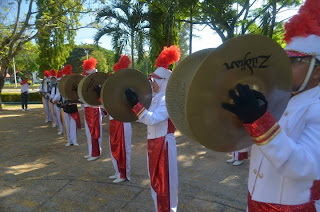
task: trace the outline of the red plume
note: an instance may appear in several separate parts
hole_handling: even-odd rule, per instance
[[[57,73],[57,78],[61,78],[62,76],[63,75],[61,70],[60,69]]]
[[[56,70],[55,69],[51,69],[50,72],[50,76],[52,77],[56,77]]]
[[[122,69],[127,68],[128,68],[131,63],[131,61],[129,57],[125,55],[121,55],[121,59],[120,57],[118,64],[117,62],[113,67],[113,71],[115,72]]]
[[[168,47],[164,47],[164,48],[158,57],[156,61],[156,67],[163,67],[167,69],[169,65],[173,63],[173,62],[177,63],[175,62],[179,61],[181,54],[180,49],[175,45]]]
[[[94,69],[96,67],[97,61],[95,58],[90,58],[86,60],[83,62],[83,70],[86,71]]]
[[[72,68],[72,66],[68,64],[69,65],[67,65],[62,69],[64,70],[62,70],[64,75],[69,75],[73,72],[71,72]]]
[[[44,76],[47,78],[51,77],[50,76],[50,72],[47,70],[44,71]]]
[[[320,36],[320,1],[318,0],[306,0],[306,1],[304,5],[300,7],[298,14],[292,17],[285,25],[285,30],[286,32],[284,36],[284,41],[285,39],[286,43],[290,43],[291,39],[294,37],[299,36],[306,37],[311,34],[315,35]]]

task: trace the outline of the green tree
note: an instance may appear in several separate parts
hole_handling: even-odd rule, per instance
[[[24,45],[30,41],[35,39],[38,37],[49,36],[53,29],[60,29],[59,23],[66,21],[62,17],[66,16],[71,19],[73,18],[73,11],[77,10],[85,0],[78,0],[74,1],[70,0],[51,0],[47,4],[43,3],[41,7],[37,2],[44,2],[44,0],[29,0],[25,1],[21,0],[6,0],[6,2],[1,1],[0,8],[0,64],[1,68],[0,73],[0,110],[2,109],[1,94],[4,83],[4,79],[12,63],[13,58],[17,56],[24,48]],[[41,51],[46,51],[48,55],[42,55],[42,58],[52,55],[48,48],[44,49],[40,46]],[[72,34],[72,25],[66,25],[65,31]],[[48,45],[57,41],[62,42],[61,39],[46,40]],[[62,13],[60,9],[60,5],[65,5],[66,9]],[[49,7],[55,15],[53,15],[48,12]],[[56,14],[54,10],[60,10]],[[40,70],[40,74],[43,74],[43,70]],[[59,55],[61,53],[53,53]]]
[[[238,35],[245,34],[251,31],[249,29],[252,25],[256,24],[264,29],[260,32],[270,37],[274,36],[273,35],[273,31],[277,24],[276,19],[278,14],[285,9],[288,9],[288,7],[300,5],[303,2],[300,0],[284,0],[280,1],[272,0],[263,1],[262,3],[255,0],[219,0],[213,1],[209,0],[205,0],[201,3],[202,17],[202,23],[206,24],[218,34],[223,42]]]
[[[181,19],[179,11],[179,0],[165,0],[161,1],[153,0],[145,0],[144,2],[148,3],[148,14],[150,26],[150,61],[152,61],[152,66],[154,66],[155,61],[158,56],[162,50],[164,46],[179,45],[179,32],[181,25],[177,20]]]
[[[134,0],[114,0],[110,5],[101,10],[97,14],[96,19],[99,23],[104,24],[95,35],[95,41],[98,42],[102,36],[107,35],[112,35],[112,44],[116,54],[115,57],[115,61],[118,61],[122,52],[127,45],[130,45],[131,55],[132,67],[135,68],[135,51],[138,55],[138,64],[143,57],[144,52],[143,47],[147,34],[146,28],[148,27],[147,16],[145,11],[144,4]]]
[[[88,51],[88,57],[94,57],[96,58],[98,63],[96,68],[100,71],[108,72],[112,72],[112,70],[114,63],[114,52],[110,50],[105,49],[101,47],[97,47],[96,45],[78,45],[73,48],[65,64],[71,64],[73,68],[72,72],[75,73],[82,73],[83,69],[82,70],[83,61],[88,58],[85,51]]]
[[[38,62],[41,71],[48,69],[60,69],[64,63],[65,63],[74,44],[74,39],[76,34],[76,30],[79,25],[79,14],[83,9],[81,0],[65,0],[61,1],[53,0],[37,0],[38,9],[43,8],[37,15],[37,27],[40,33],[39,34],[37,40],[39,47],[40,52]],[[59,17],[58,19],[54,19],[53,17]]]
[[[24,47],[18,54],[15,58],[15,64],[16,70],[19,70],[21,74],[28,76],[30,76],[32,72],[38,71],[39,70],[39,66],[37,63],[38,55],[39,53],[38,46],[32,43],[33,42],[29,42],[25,44]]]
[[[179,6],[180,14],[181,14],[180,17],[185,18],[187,19],[182,20],[176,20],[184,22],[184,26],[188,26],[189,28],[189,54],[193,53],[192,52],[192,48],[193,30],[193,25],[199,23],[201,14],[200,15],[201,4],[199,0],[180,0],[180,8]]]

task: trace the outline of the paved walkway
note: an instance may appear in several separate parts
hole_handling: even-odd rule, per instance
[[[143,212],[155,211],[150,192],[146,158],[146,127],[139,123],[132,123],[133,135],[132,145],[131,180],[120,184],[114,184],[107,177],[114,174],[108,146],[108,121],[104,118],[103,150],[102,157],[96,161],[89,162],[82,158],[87,152],[87,146],[84,129],[80,130],[78,134],[78,146],[64,147],[65,142],[63,136],[58,136],[56,129],[44,123],[43,109],[38,105],[30,105],[31,109],[25,112],[21,111],[20,107],[9,107],[5,110],[0,112],[0,144],[1,148],[0,161],[0,211],[106,211],[122,211]],[[229,158],[228,153],[219,153],[211,151],[181,135],[176,132],[178,155],[179,185],[179,200],[178,211],[188,212],[203,211],[225,211],[230,212],[245,211],[246,206],[248,162],[237,168],[224,162]]]

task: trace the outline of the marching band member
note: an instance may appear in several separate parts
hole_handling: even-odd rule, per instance
[[[55,90],[54,88],[56,84],[56,71],[55,69],[51,69],[50,72],[50,88],[49,92],[50,92],[49,102],[50,100],[51,115],[54,122],[53,126],[51,127],[57,127],[57,120],[54,110],[54,105],[52,101],[53,98],[55,94]]]
[[[71,145],[78,146],[77,139],[77,128],[81,130],[81,126],[80,117],[77,107],[77,104],[66,102],[62,97],[63,101],[63,107],[65,124],[66,128],[67,138],[67,144],[64,146],[69,146]],[[62,71],[64,76],[69,75],[71,74],[72,66],[70,65],[66,65]]]
[[[24,80],[20,82],[21,88],[21,93],[22,107],[22,111],[28,110],[28,105],[27,105],[28,103],[29,91],[29,87],[30,83],[29,85],[28,80],[27,78],[24,78]]]
[[[97,107],[86,105],[84,105],[85,127],[88,143],[88,150],[89,154],[83,157],[89,161],[93,161],[99,158],[101,153],[102,135],[102,114],[99,106]],[[83,69],[85,73],[85,75],[88,75],[96,72],[97,70],[95,68],[97,61],[95,58],[88,58],[90,59],[84,61],[83,64]]]
[[[52,101],[55,107],[57,118],[57,120],[59,128],[59,132],[56,134],[61,135],[63,132],[63,125],[61,117],[61,97],[57,84],[53,87],[54,90],[52,91],[54,94]],[[58,84],[63,75],[61,70],[60,69],[57,73],[57,82]]]
[[[268,103],[262,93],[250,89],[248,85],[237,85],[238,95],[230,90],[230,95],[236,104],[223,104],[224,108],[236,114],[242,122],[255,143],[252,147],[248,185],[248,211],[258,211],[262,212],[273,211],[306,211],[311,212],[320,211],[320,121],[319,117],[320,105],[320,90],[319,86],[320,74],[320,0],[306,0],[305,4],[301,7],[297,15],[291,18],[289,22],[285,24],[285,40],[288,45],[284,48],[291,60],[293,81],[292,96],[281,118],[278,123],[267,110]],[[261,100],[265,104],[260,104]]]
[[[151,75],[151,80],[153,91],[153,96],[150,108],[148,110],[139,102],[137,94],[129,88],[125,92],[127,99],[132,106],[132,110],[138,117],[139,121],[147,125],[148,151],[148,171],[151,184],[151,192],[155,205],[156,211],[162,212],[165,211],[177,211],[178,195],[178,181],[177,158],[176,144],[174,134],[175,128],[171,121],[170,121],[165,102],[165,92],[168,80],[172,72],[167,67],[173,62],[177,62],[180,58],[180,50],[175,46],[170,47],[165,47],[157,59],[156,64],[157,69]]]
[[[126,179],[130,180],[130,170],[131,148],[131,142],[132,132],[131,123],[125,122],[121,122],[115,119],[109,115],[109,139],[110,153],[112,160],[113,166],[115,170],[115,175],[110,176],[109,179],[114,179],[113,183],[119,183],[125,181]],[[115,72],[124,68],[128,68],[131,62],[128,56],[122,55],[118,63],[113,66],[113,71]]]
[[[50,72],[46,70],[44,72],[44,77],[39,89],[40,93],[42,96],[43,103],[45,111],[46,117],[45,123],[51,122],[50,113],[48,104],[49,100],[48,94],[49,90],[48,81],[50,76]]]

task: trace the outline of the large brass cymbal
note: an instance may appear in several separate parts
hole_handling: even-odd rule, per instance
[[[83,78],[80,82],[78,86],[78,90],[79,100],[85,104],[93,106],[98,106],[100,105],[99,98],[98,94],[93,90],[96,87],[94,86],[100,85],[102,86],[109,76],[108,74],[101,72],[95,72],[97,73],[93,73]]]
[[[214,49],[207,49],[201,50],[190,55],[185,58],[176,66],[169,79],[166,90],[166,104],[167,108],[170,118],[174,125],[180,132],[188,137],[193,140],[196,140],[193,135],[189,128],[185,113],[185,106],[187,94],[187,89],[190,85],[192,79],[198,68],[202,62]]]
[[[190,129],[198,142],[210,149],[217,151],[226,152],[238,150],[248,146],[252,145],[252,141],[237,117],[230,112],[223,109],[220,105],[224,102],[232,102],[227,92],[235,87],[238,83],[245,84],[249,84],[251,88],[261,91],[269,102],[268,109],[274,117],[278,120],[284,111],[291,95],[292,78],[291,73],[291,64],[284,50],[274,41],[267,37],[259,35],[247,35],[237,37],[226,42],[208,55],[198,69],[193,78],[188,91],[186,103],[186,114]]]
[[[62,77],[58,84],[58,88],[61,95],[61,96],[67,100],[73,100],[75,101],[79,99],[79,97],[76,89],[79,83],[83,78],[83,76],[79,75],[67,75],[63,77]]]
[[[124,122],[131,122],[137,120],[136,115],[132,112],[128,102],[125,95],[125,90],[130,88],[137,93],[139,101],[148,109],[151,103],[152,93],[151,86],[147,77],[137,70],[133,69],[121,69],[113,74],[103,85],[101,91],[101,96],[102,104],[108,113],[114,118],[119,121]]]
[[[58,88],[61,96],[64,98],[66,98],[65,95],[65,88],[64,90],[67,80],[68,82],[68,77],[69,79],[71,75],[65,75],[67,76],[63,76],[60,80],[58,84]]]

